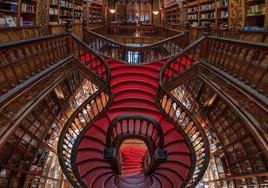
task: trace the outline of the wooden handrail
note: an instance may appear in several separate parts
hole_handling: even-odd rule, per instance
[[[113,139],[120,135],[113,135],[113,129],[115,129],[117,125],[118,126],[126,126],[121,124],[120,123],[125,120],[128,122],[130,121],[134,121],[134,125],[136,124],[135,122],[139,121],[141,122],[140,127],[142,124],[142,122],[146,122],[149,123],[148,126],[151,125],[153,129],[157,130],[157,134],[155,135],[156,137],[151,140],[154,140],[155,146],[160,148],[163,149],[164,147],[164,137],[162,128],[159,123],[152,119],[148,117],[139,115],[126,115],[122,116],[115,118],[111,121],[107,131],[106,141],[106,145],[107,147],[111,147],[115,145],[114,142],[115,140]],[[121,133],[127,133],[130,135],[140,135],[138,134],[144,135],[146,136],[148,132],[143,133],[139,126],[135,127],[137,126],[133,126],[139,130],[133,129],[131,133],[131,131],[127,125],[128,130],[123,129],[121,130],[125,130]],[[147,136],[151,136],[153,135],[149,135]],[[116,124],[118,123],[119,121],[119,124]]]
[[[192,162],[193,166],[187,176],[186,181],[186,187],[195,187],[201,179],[205,172],[208,166],[210,158],[210,154],[209,143],[206,135],[202,127],[192,114],[171,92],[171,88],[177,87],[179,85],[174,85],[174,81],[178,75],[182,74],[189,67],[193,66],[195,63],[195,53],[191,57],[188,57],[196,47],[200,45],[205,39],[205,37],[202,37],[196,41],[185,48],[176,56],[171,59],[168,63],[163,66],[160,72],[159,81],[160,86],[157,97],[157,103],[160,110],[177,126],[180,131],[184,136],[192,153]],[[181,62],[176,63],[177,59],[180,58]]]
[[[167,160],[167,153],[164,149],[164,136],[163,131],[161,126],[158,122],[154,120],[149,117],[141,115],[124,115],[115,118],[111,121],[107,130],[106,137],[106,147],[104,150],[104,159],[110,162],[114,169],[118,169],[118,172],[120,172],[120,167],[121,161],[119,148],[124,140],[129,138],[133,139],[134,138],[143,140],[145,142],[148,149],[151,160],[149,165],[144,170],[146,174],[153,171],[161,161]]]
[[[160,87],[158,103],[159,103],[163,110],[165,112],[174,119],[175,114],[170,106],[167,113],[167,104],[163,105],[163,101],[169,101],[170,105],[169,106],[176,104],[175,106],[181,104],[171,93],[174,88],[179,86],[182,82],[185,72],[192,67],[204,64],[211,66],[213,66],[228,75],[243,82],[263,95],[267,96],[268,92],[267,88],[268,84],[267,75],[268,77],[268,65],[266,60],[268,55],[268,45],[263,43],[245,41],[234,39],[226,39],[221,37],[211,36],[202,36],[180,52],[180,53],[169,60],[168,63],[163,66],[160,72]],[[198,174],[200,180],[208,164],[209,157],[206,152],[205,162],[203,162],[203,166]],[[190,112],[180,106],[184,110],[180,110],[180,113],[184,112],[190,116]],[[202,127],[198,123],[194,125],[202,132]],[[250,78],[246,75],[247,71],[252,77]],[[248,93],[251,92],[250,89],[246,89]],[[191,183],[194,184],[198,182],[194,181]],[[263,99],[260,95],[258,99]],[[205,136],[205,134],[201,132],[201,135]],[[257,78],[253,77],[257,75],[259,76]],[[235,57],[232,57],[233,53]],[[214,70],[211,67],[210,70]]]
[[[1,111],[5,111],[6,106],[22,95],[21,91],[41,81],[46,77],[58,70],[61,66],[69,65],[69,63],[76,62],[72,64],[78,70],[96,84],[98,88],[97,92],[92,95],[80,105],[71,116],[64,127],[61,133],[58,144],[58,154],[60,164],[65,175],[74,187],[80,187],[84,184],[76,170],[76,165],[71,166],[72,157],[76,156],[70,154],[76,151],[69,144],[73,141],[79,144],[79,138],[77,132],[81,133],[81,137],[83,131],[105,111],[111,103],[112,97],[110,86],[110,79],[111,73],[110,68],[104,58],[99,55],[88,47],[88,45],[75,35],[68,33],[63,33],[54,35],[34,38],[31,39],[5,43],[0,45],[0,50],[1,64],[0,69],[1,73],[0,82],[3,95],[1,97]],[[86,123],[80,122],[79,126],[74,129],[74,124],[83,117]]]
[[[161,41],[148,45],[139,47],[127,45],[122,44],[104,36],[88,30],[89,31],[85,31],[85,40],[88,45],[93,49],[100,52],[102,55],[106,56],[125,62],[136,64],[142,63],[144,64],[152,62],[159,60],[164,59],[180,52],[181,49],[187,46],[188,42],[188,37],[187,33],[181,33]]]
[[[74,159],[77,155],[77,148],[86,131],[92,124],[95,121],[106,111],[111,104],[112,100],[112,95],[110,87],[110,79],[111,75],[110,68],[106,61],[100,56],[96,53],[91,50],[82,40],[75,36],[76,35],[71,34],[70,40],[71,40],[69,49],[70,48],[77,60],[78,60],[84,64],[98,76],[97,78],[103,83],[98,85],[97,85],[99,89],[79,106],[70,117],[64,127],[61,133],[58,143],[58,156],[60,164],[65,175],[70,182],[75,188],[86,187],[83,181],[80,176]]]

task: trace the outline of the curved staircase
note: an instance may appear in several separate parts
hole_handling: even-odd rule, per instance
[[[125,64],[111,59],[107,59],[111,68],[111,80],[110,82],[113,95],[114,95],[113,102],[109,109],[98,119],[90,127],[81,137],[80,142],[77,147],[76,164],[81,178],[86,186],[91,188],[136,187],[148,187],[163,188],[182,187],[188,177],[192,170],[193,164],[191,164],[191,152],[183,136],[178,132],[176,127],[167,119],[163,115],[157,107],[156,102],[156,97],[158,86],[158,80],[159,72],[164,62],[156,62],[151,64],[135,65]],[[103,159],[103,152],[105,148],[106,134],[110,121],[115,118],[126,114],[137,115],[145,115],[159,122],[163,130],[165,143],[164,148],[168,152],[168,157],[167,161],[161,163],[151,172],[146,174],[137,163],[133,166],[133,170],[128,166],[127,170],[121,174],[114,171],[108,162]],[[137,155],[142,156],[143,152],[137,148],[124,148],[128,150],[136,151]],[[122,158],[124,164],[124,157],[129,157],[127,155]],[[128,155],[134,155],[133,151],[132,153]],[[138,172],[133,175],[132,172]],[[126,167],[127,163],[122,166]],[[129,160],[125,158],[125,162]],[[143,160],[142,157],[138,159]]]

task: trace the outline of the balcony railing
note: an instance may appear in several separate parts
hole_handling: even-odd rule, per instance
[[[168,82],[172,80],[182,73],[180,72],[186,70],[195,64],[202,62],[215,67],[230,75],[261,94],[267,97],[268,95],[268,65],[267,61],[268,57],[268,45],[264,43],[258,43],[248,42],[240,40],[230,39],[220,38],[222,37],[209,36],[205,37],[203,36],[193,43],[188,47],[178,56],[172,60],[170,62],[166,67],[163,74],[163,80]]]
[[[82,133],[86,131],[94,121],[100,117],[107,109],[110,105],[112,100],[112,96],[110,86],[110,75],[111,77],[110,69],[107,63],[98,55],[90,50],[81,40],[77,38],[73,35],[70,44],[70,49],[88,68],[90,70],[96,74],[95,80],[99,89],[99,90],[83,102],[71,116],[68,120],[63,129],[60,136],[58,144],[58,155],[61,166],[65,175],[74,187],[86,187],[81,179],[80,175],[78,173],[77,167],[73,158],[75,150],[74,151],[75,146],[79,143]]]
[[[103,55],[120,61],[127,62],[131,64],[144,64],[168,58],[178,53],[185,47],[188,45],[188,37],[187,33],[181,33],[172,37],[166,39],[155,43],[154,44],[138,46],[125,45],[121,43],[115,41],[97,33],[88,30],[84,34],[85,41],[90,47],[92,49],[99,52]]]
[[[113,36],[111,35],[120,36],[130,37],[149,38],[147,37],[152,38],[156,37],[159,38],[168,38],[175,35],[179,34],[180,32],[171,29],[167,29],[163,27],[159,27],[151,25],[142,25],[140,26],[132,25],[112,24],[107,27],[99,27],[91,29],[93,32],[107,36]]]

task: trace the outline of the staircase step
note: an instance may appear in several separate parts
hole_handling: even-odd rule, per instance
[[[141,65],[135,65],[123,64],[109,58],[109,64],[111,68],[111,88],[114,95],[113,101],[111,106],[106,113],[99,118],[86,132],[78,147],[76,159],[79,172],[88,187],[107,188],[171,188],[180,187],[183,180],[187,175],[191,165],[189,148],[187,146],[181,134],[177,131],[176,126],[172,124],[169,120],[165,118],[158,108],[155,101],[157,92],[160,69],[166,61],[155,62],[151,64]],[[144,174],[144,157],[147,153],[147,149],[143,147],[137,147],[129,146],[120,148],[121,156],[121,175],[117,174],[111,167],[110,163],[103,160],[103,152],[106,141],[106,135],[110,120],[121,115],[128,115],[126,114],[146,115],[159,122],[164,131],[165,141],[165,148],[168,153],[168,159],[165,163],[161,163],[155,171],[147,175]],[[98,62],[93,65],[98,68],[97,70],[100,74],[104,74],[104,70]],[[146,133],[146,125],[141,126],[142,133]],[[133,131],[133,126],[129,128]]]

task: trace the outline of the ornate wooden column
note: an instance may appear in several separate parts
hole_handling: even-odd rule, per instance
[[[241,29],[239,28],[244,27],[245,21],[245,4],[244,0],[229,0],[229,27],[234,30]]]
[[[37,12],[38,16],[37,14],[37,25],[41,26],[40,27],[40,35],[44,35],[48,34],[49,14],[49,0],[42,0],[40,1],[39,1],[37,9],[38,9]]]

